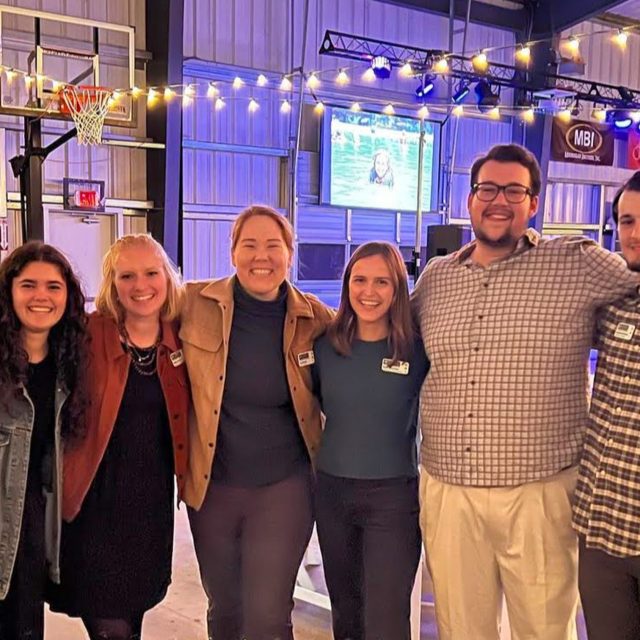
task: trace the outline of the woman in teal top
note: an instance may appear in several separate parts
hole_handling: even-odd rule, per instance
[[[420,555],[416,433],[418,394],[429,366],[422,343],[415,331],[410,312],[406,270],[398,249],[385,242],[369,242],[357,248],[345,269],[339,310],[326,335],[315,342],[313,373],[326,421],[318,458],[317,527],[327,584],[332,606],[334,640],[410,640],[410,597]]]

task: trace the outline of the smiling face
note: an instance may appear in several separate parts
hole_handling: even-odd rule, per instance
[[[392,274],[386,260],[380,255],[372,255],[356,261],[352,268],[349,280],[349,301],[357,319],[357,335],[368,334],[375,334],[382,339],[388,334],[389,326],[389,310],[394,299],[395,291]]]
[[[624,190],[620,198],[618,204],[618,235],[622,252],[624,257],[627,262],[630,269],[634,271],[640,271],[640,192]]]
[[[237,277],[242,287],[248,294],[257,299],[267,301],[276,299],[280,287],[286,278],[291,264],[291,254],[286,245],[280,226],[267,215],[253,215],[246,220],[242,226],[235,246],[232,252],[232,262],[236,270]]]
[[[383,178],[387,172],[389,167],[389,161],[388,156],[384,153],[380,152],[376,154],[374,162],[374,167],[376,174],[379,178]]]
[[[167,275],[165,271],[162,258],[153,247],[145,244],[140,244],[123,248],[116,259],[113,276],[118,300],[127,317],[142,318],[159,317],[161,310],[167,299]]]
[[[22,326],[23,332],[48,334],[52,327],[60,321],[64,314],[67,302],[67,285],[58,266],[47,262],[38,261],[28,263],[12,281],[11,292],[14,310]]]
[[[526,231],[530,218],[536,213],[538,204],[538,197],[527,195],[522,203],[515,204],[508,202],[503,191],[500,191],[495,199],[490,202],[481,201],[475,194],[469,194],[468,205],[473,230],[478,242],[488,249],[495,249],[499,251],[506,247],[514,248],[520,238]],[[481,166],[477,179],[477,184],[489,182],[502,186],[509,184],[516,184],[531,188],[531,177],[528,168],[517,162],[501,162],[490,160]]]

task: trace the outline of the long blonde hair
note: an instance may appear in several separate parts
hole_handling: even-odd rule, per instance
[[[102,281],[95,302],[97,310],[102,314],[107,315],[121,323],[124,319],[124,311],[118,299],[115,283],[115,265],[122,251],[126,249],[143,246],[148,247],[155,251],[162,261],[167,278],[167,298],[160,312],[161,320],[168,321],[174,320],[180,313],[184,292],[184,288],[180,274],[169,258],[162,246],[150,234],[130,234],[122,237],[113,243],[104,257],[102,265]]]

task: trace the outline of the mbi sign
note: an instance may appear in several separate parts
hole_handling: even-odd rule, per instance
[[[567,162],[608,166],[613,165],[614,145],[614,136],[609,127],[586,121],[573,120],[569,123],[563,123],[554,117],[552,133],[552,159]]]

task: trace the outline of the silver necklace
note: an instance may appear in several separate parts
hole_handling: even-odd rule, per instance
[[[121,333],[126,351],[131,359],[131,363],[134,368],[140,375],[147,376],[151,376],[155,374],[157,370],[157,349],[161,340],[161,333],[160,331],[155,342],[151,347],[143,348],[136,345],[132,342],[126,329],[123,324],[121,327]]]

